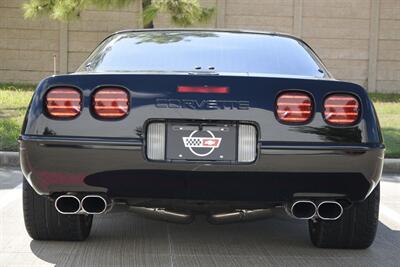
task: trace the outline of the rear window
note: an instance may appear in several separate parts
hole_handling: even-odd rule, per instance
[[[105,40],[91,55],[77,71],[82,72],[113,72],[160,71],[174,72],[209,71],[232,73],[293,75],[319,77],[324,77],[323,68],[311,50],[301,42],[292,38],[274,35],[245,33],[180,31],[161,31],[157,32],[132,32],[116,34]]]

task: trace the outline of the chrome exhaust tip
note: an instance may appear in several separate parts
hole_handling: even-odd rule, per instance
[[[77,197],[73,195],[60,195],[55,201],[55,207],[58,212],[62,214],[78,214],[81,209],[81,203],[78,197]]]
[[[100,214],[105,213],[110,205],[110,202],[106,200],[107,199],[99,195],[86,195],[81,201],[81,203],[82,211],[87,214]]]
[[[324,201],[320,203],[319,204],[317,208],[317,216],[323,220],[336,220],[342,216],[343,212],[343,208],[341,204],[335,201]]]
[[[294,218],[299,219],[305,219],[303,220],[311,219],[316,216],[317,212],[317,208],[314,202],[307,200],[298,200],[293,203],[290,208],[290,213]]]

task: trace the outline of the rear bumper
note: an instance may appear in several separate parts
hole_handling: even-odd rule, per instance
[[[38,193],[46,195],[58,192],[104,192],[113,198],[173,199],[195,200],[252,201],[284,202],[297,197],[338,197],[356,201],[365,199],[379,181],[382,172],[384,152],[383,145],[343,146],[300,144],[279,144],[259,143],[259,155],[255,163],[231,165],[226,164],[183,163],[151,162],[145,159],[143,145],[141,139],[86,139],[28,136],[22,136],[20,142],[21,168],[26,178]]]

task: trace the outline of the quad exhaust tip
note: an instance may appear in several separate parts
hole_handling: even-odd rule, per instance
[[[78,197],[77,197],[73,195],[63,195],[58,197],[55,201],[55,207],[58,212],[62,214],[77,214],[81,209],[81,203]]]
[[[294,218],[308,220],[308,219],[319,218],[323,220],[337,220],[342,216],[343,212],[343,206],[339,202],[331,200],[323,201],[319,202],[317,206],[313,201],[307,200],[299,200],[294,202],[286,209],[289,214]]]
[[[109,204],[105,198],[101,196],[97,195],[87,195],[81,200],[81,204],[82,210],[84,213],[91,214],[101,214],[105,212],[106,212],[107,208],[108,208]]]
[[[70,194],[66,194],[58,197],[55,201],[55,208],[59,213],[68,215],[75,214],[100,214],[104,213],[111,208],[112,204],[109,199],[99,195],[88,195],[84,196],[81,201],[77,196]]]
[[[317,208],[317,213],[318,217],[324,220],[336,220],[340,218],[343,213],[343,208],[341,204],[335,201],[324,201],[320,203],[319,204]]]

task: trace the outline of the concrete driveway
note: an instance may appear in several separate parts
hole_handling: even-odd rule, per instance
[[[181,225],[149,220],[128,212],[125,208],[116,207],[112,213],[95,217],[90,238],[84,242],[44,242],[32,241],[25,232],[22,214],[21,185],[21,172],[15,169],[0,169],[0,266],[174,266],[333,266],[400,266],[400,175],[385,175],[382,184],[382,198],[379,229],[376,240],[372,247],[366,250],[334,250],[314,248],[309,240],[307,222],[291,219],[279,212],[276,217],[268,220],[246,223],[215,226],[207,223],[204,217],[197,217],[195,223],[188,225]]]

